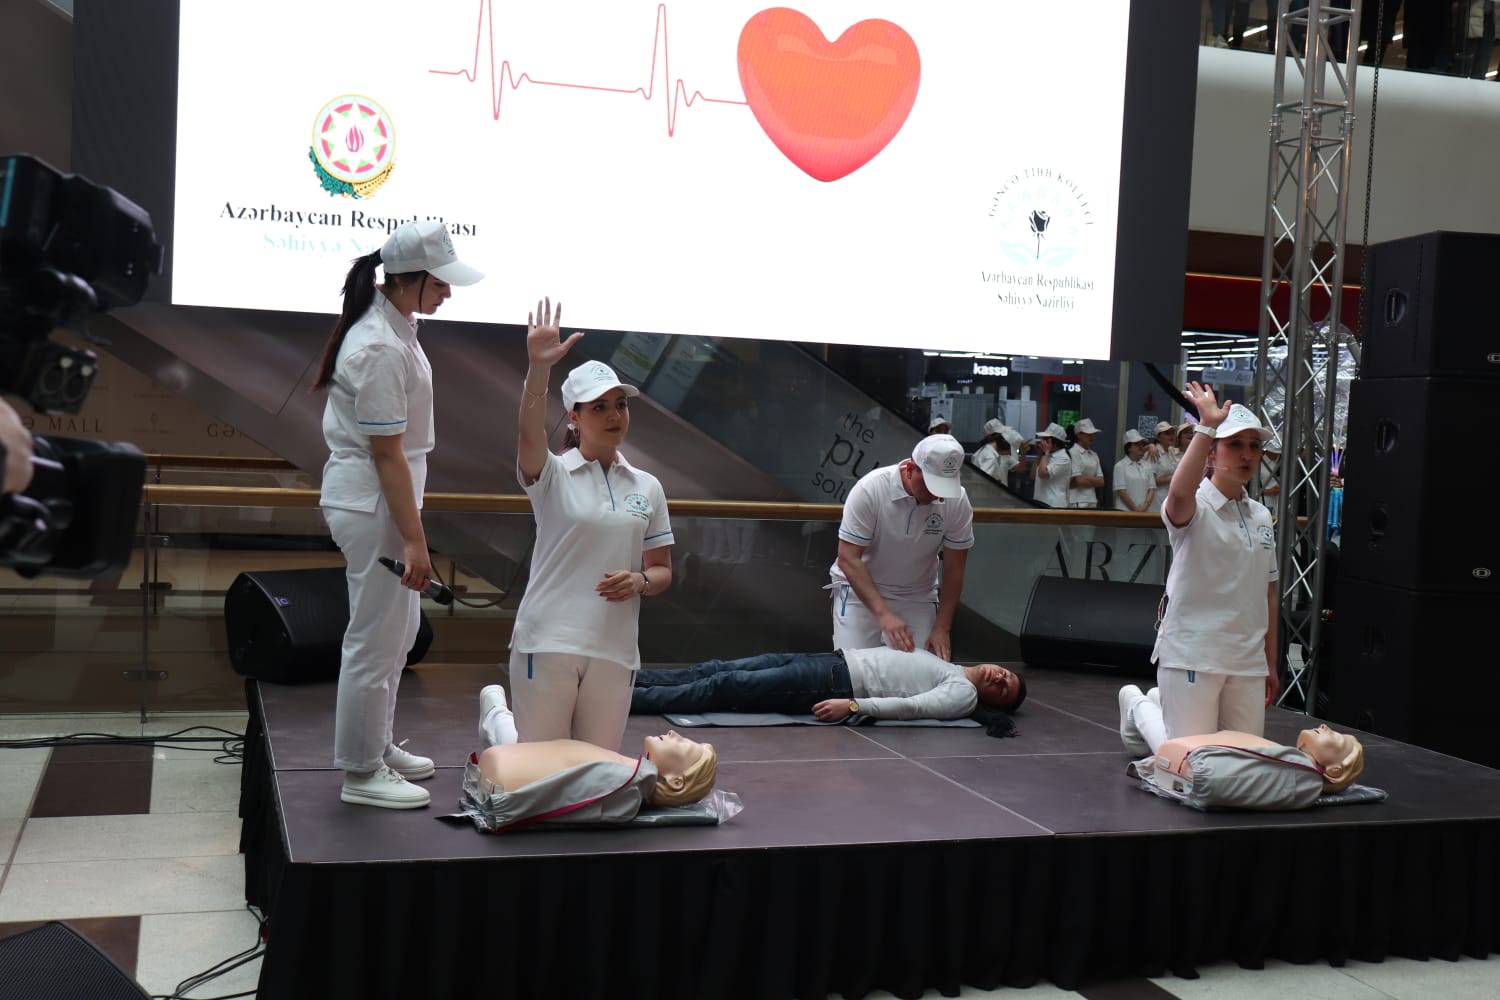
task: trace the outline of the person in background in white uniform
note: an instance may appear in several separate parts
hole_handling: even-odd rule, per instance
[[[974,545],[972,507],[959,479],[964,457],[962,446],[950,434],[930,435],[918,441],[910,459],[866,473],[851,490],[843,506],[837,559],[830,568],[834,649],[863,649],[884,644],[898,650],[927,649],[946,660],[951,652],[951,626],[962,593],[968,550]]]
[[[1278,476],[1280,472],[1282,448],[1279,439],[1273,437],[1265,446],[1263,458],[1257,474],[1257,484],[1261,498],[1274,498],[1281,490]]]
[[[935,416],[930,420],[928,430],[928,435],[937,434],[949,434],[951,431],[951,425],[948,419],[940,416]]]
[[[1154,466],[1154,483],[1157,491],[1149,508],[1152,512],[1159,511],[1168,489],[1172,475],[1181,457],[1181,452],[1176,443],[1177,427],[1166,421],[1159,421],[1155,428],[1154,442],[1146,448],[1145,460]]]
[[[1007,479],[1000,474],[1000,464],[1001,446],[1008,453],[1010,447],[1003,434],[1005,426],[998,418],[992,418],[983,425],[984,438],[972,458],[974,465],[987,475],[1003,484],[1007,484]]]
[[[1082,418],[1075,424],[1073,430],[1077,442],[1069,449],[1071,468],[1066,506],[1077,509],[1092,509],[1098,507],[1098,489],[1103,487],[1105,482],[1102,472],[1102,464],[1098,454],[1091,448],[1098,431],[1091,419]]]
[[[549,298],[528,319],[528,367],[520,406],[517,475],[533,507],[537,533],[528,585],[515,617],[509,663],[510,691],[521,739],[527,742],[572,738],[617,751],[626,725],[635,673],[639,668],[638,630],[641,599],[664,592],[672,585],[672,535],[664,492],[657,478],[631,465],[619,450],[630,425],[629,400],[639,395],[637,388],[621,383],[613,369],[599,361],[586,362],[570,371],[560,390],[569,426],[561,455],[548,450],[544,401],[551,369],[583,334],[560,338],[560,303],[555,313]]]
[[[1037,440],[1037,456],[1032,466],[1032,474],[1034,487],[1033,496],[1035,500],[1052,508],[1066,508],[1068,504],[1068,486],[1072,471],[1071,458],[1067,445],[1066,433],[1062,427],[1054,422],[1049,424],[1039,434]]]
[[[1132,428],[1127,430],[1123,438],[1126,455],[1116,463],[1113,472],[1113,483],[1117,509],[1144,512],[1150,510],[1156,494],[1154,466],[1144,460],[1146,441],[1138,431]]]
[[[328,390],[322,429],[331,453],[323,470],[320,504],[331,534],[347,561],[349,622],[343,641],[336,703],[334,765],[345,772],[340,796],[344,802],[390,808],[418,808],[429,804],[429,792],[408,782],[433,776],[434,763],[394,742],[394,715],[400,676],[419,627],[419,591],[426,587],[433,571],[420,515],[428,454],[434,446],[432,369],[418,339],[418,315],[432,315],[450,295],[452,285],[472,285],[484,276],[458,259],[445,226],[426,220],[398,226],[380,250],[355,260],[345,279],[342,312],[325,345],[313,391]],[[381,557],[401,559],[405,570],[399,578],[378,562]],[[384,282],[375,285],[376,267],[384,269]]]
[[[1232,403],[1218,404],[1211,388],[1192,381],[1185,392],[1201,418],[1175,473],[1161,512],[1173,553],[1154,654],[1167,738],[1231,730],[1263,736],[1265,709],[1278,691],[1277,590],[1278,562],[1270,512],[1245,491],[1259,469],[1263,444],[1272,436],[1249,409]]]

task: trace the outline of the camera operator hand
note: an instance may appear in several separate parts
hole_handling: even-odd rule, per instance
[[[0,461],[3,465],[3,493],[21,492],[31,482],[33,445],[31,433],[25,428],[17,411],[4,401],[0,399]]]

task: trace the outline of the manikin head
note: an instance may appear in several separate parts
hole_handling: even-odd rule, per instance
[[[1364,761],[1362,744],[1351,734],[1336,732],[1325,724],[1313,729],[1304,730],[1298,736],[1296,747],[1314,760],[1323,773],[1325,791],[1337,792],[1349,787],[1363,771]]]
[[[645,737],[643,755],[657,767],[658,779],[651,800],[654,804],[666,806],[684,805],[699,801],[711,790],[716,779],[717,754],[713,745],[691,740],[670,729],[666,734]]]
[[[1009,712],[1015,711],[1026,698],[1026,686],[1024,680],[1012,671],[993,663],[984,663],[964,667],[965,676],[976,687],[980,701],[984,704]]]

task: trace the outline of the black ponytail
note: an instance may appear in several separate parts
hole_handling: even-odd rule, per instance
[[[349,329],[363,316],[373,302],[376,291],[375,277],[376,269],[380,264],[380,250],[354,259],[342,289],[343,301],[342,311],[323,348],[318,376],[311,388],[312,393],[324,389],[331,383],[338,354]]]

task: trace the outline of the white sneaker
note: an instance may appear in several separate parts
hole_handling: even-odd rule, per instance
[[[427,791],[410,783],[401,775],[385,765],[370,774],[361,776],[350,772],[345,772],[341,793],[341,800],[346,803],[365,805],[394,809],[409,809],[426,807],[431,799]]]
[[[403,740],[401,744],[388,744],[383,757],[385,765],[409,781],[422,780],[432,777],[435,772],[435,767],[432,759],[414,754],[404,749],[407,740]]]
[[[1119,730],[1123,745],[1132,757],[1139,759],[1151,755],[1150,747],[1143,738],[1133,718],[1132,711],[1137,702],[1147,698],[1136,685],[1126,685],[1119,690],[1118,701],[1120,712]]]
[[[1161,707],[1161,695],[1158,687],[1151,687],[1146,693],[1146,697],[1155,704],[1158,709]]]
[[[1216,35],[1213,39],[1211,45],[1216,48],[1228,48],[1229,44],[1226,38],[1221,35]]]
[[[487,729],[486,724],[494,712],[508,713],[508,703],[503,685],[493,684],[482,688],[480,694],[478,733],[481,746],[486,747],[500,743],[515,742],[504,738],[505,734]]]

